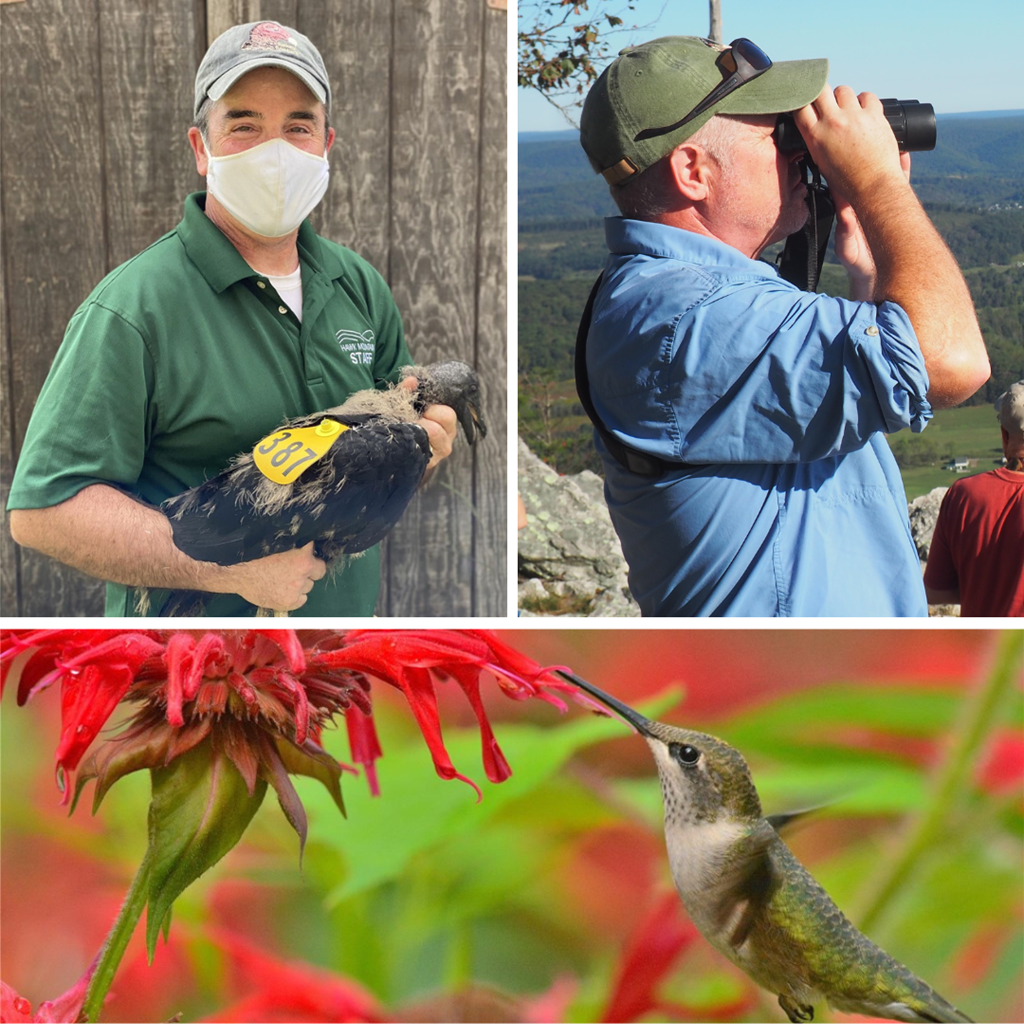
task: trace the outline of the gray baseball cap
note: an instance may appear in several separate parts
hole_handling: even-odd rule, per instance
[[[1024,381],[1019,381],[1012,385],[1008,390],[998,397],[994,405],[1000,424],[1011,435],[1015,437],[1024,437]]]
[[[720,60],[729,48],[699,37],[673,36],[660,38],[622,51],[602,74],[586,96],[580,120],[580,142],[595,169],[611,184],[620,184],[659,161],[716,114],[753,115],[783,113],[805,106],[820,94],[827,80],[828,60],[818,59],[774,63],[764,73],[752,79],[676,130],[653,138],[636,138],[647,129],[674,124],[724,81]]]
[[[279,66],[297,76],[330,111],[331,101],[330,83],[324,63],[318,50],[307,37],[293,29],[273,21],[263,21],[234,26],[219,36],[208,49],[196,74],[194,110],[195,115],[207,96],[216,101],[222,97],[239,78],[258,67]]]

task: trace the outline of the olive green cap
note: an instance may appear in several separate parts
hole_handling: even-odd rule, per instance
[[[723,72],[716,63],[725,47],[699,37],[667,36],[624,50],[603,72],[586,97],[581,116],[580,141],[593,166],[612,184],[619,184],[655,163],[695,132],[715,114],[757,115],[781,113],[799,109],[818,97],[827,82],[827,58],[775,63],[767,71],[741,86],[686,124],[663,136],[634,141],[636,135],[646,129],[670,125],[681,119],[723,81]]]

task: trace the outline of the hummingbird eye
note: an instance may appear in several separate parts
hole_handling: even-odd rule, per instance
[[[699,761],[701,753],[698,749],[688,744],[672,743],[669,746],[669,753],[682,767],[691,767]]]

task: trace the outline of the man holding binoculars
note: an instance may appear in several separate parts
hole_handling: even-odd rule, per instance
[[[898,117],[888,121],[876,96],[826,87],[827,60],[774,63],[748,39],[723,47],[694,37],[666,37],[623,52],[592,88],[583,109],[580,140],[595,169],[604,175],[623,216],[606,221],[610,257],[581,322],[577,346],[577,387],[593,421],[606,473],[606,498],[630,568],[630,586],[645,615],[927,615],[927,607],[900,474],[883,435],[907,427],[921,431],[934,409],[955,405],[973,394],[990,375],[987,356],[964,277],[909,187],[909,156],[898,149]],[[813,293],[819,251],[823,254],[834,203],[837,220],[835,254],[850,275],[850,300]],[[781,271],[757,258],[765,248],[788,237]]]

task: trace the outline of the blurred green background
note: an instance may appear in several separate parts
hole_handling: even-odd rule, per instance
[[[385,755],[378,765],[382,796],[370,798],[364,779],[343,776],[347,821],[316,782],[296,780],[311,822],[302,866],[294,833],[270,796],[241,844],[178,900],[170,937],[149,968],[136,935],[103,1016],[105,1020],[344,1020],[785,1020],[776,1003],[692,934],[672,889],[661,832],[660,792],[647,747],[623,725],[572,705],[564,716],[540,701],[512,702],[485,682],[483,698],[514,776],[499,786],[485,781],[472,711],[455,686],[438,686],[447,745],[456,767],[482,785],[482,801],[460,781],[441,781],[400,694],[375,684],[376,717]],[[501,637],[541,663],[565,665],[652,716],[717,734],[746,755],[767,813],[827,801],[829,806],[786,840],[856,924],[894,863],[906,862],[909,872],[867,929],[872,938],[979,1022],[1024,1020],[1024,705],[1019,674],[1000,690],[992,676],[1001,653],[1024,647],[1024,633],[960,629],[752,630],[506,630]],[[47,692],[23,709],[7,693],[0,721],[0,905],[3,914],[0,976],[34,1004],[58,994],[77,980],[103,939],[144,851],[148,777],[140,772],[113,787],[96,819],[88,816],[89,799],[68,819],[52,780],[60,711],[57,692]],[[926,812],[934,827],[923,849],[910,849],[915,817]],[[343,729],[326,736],[326,747],[343,762],[348,756]],[[957,749],[966,754],[961,770],[948,773]],[[817,1019],[853,1020],[821,1008]],[[363,1017],[353,1012],[354,993],[360,994]]]

